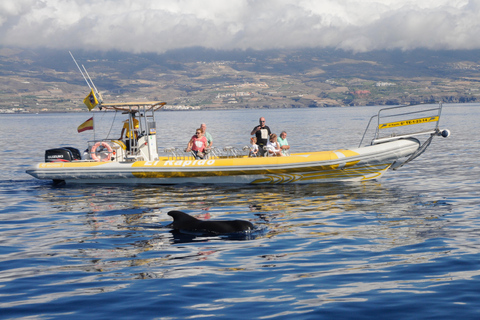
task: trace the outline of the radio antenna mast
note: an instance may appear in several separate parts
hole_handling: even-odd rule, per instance
[[[103,100],[100,94],[89,75],[83,64],[82,66],[84,71],[83,72],[76,60],[70,50],[69,52],[72,58],[83,77],[87,84],[90,89],[94,91],[94,94],[99,98],[97,99],[100,103],[104,101]]]
[[[90,77],[86,69],[82,63],[82,69],[83,67],[84,71],[88,78],[91,83],[92,86],[99,99],[98,99],[100,103],[103,102],[103,99],[101,95],[94,84],[93,80]]]
[[[80,67],[74,57],[72,53],[71,52],[70,50],[69,52],[70,54],[77,67],[85,80],[89,88],[92,89],[92,87],[82,71]]]

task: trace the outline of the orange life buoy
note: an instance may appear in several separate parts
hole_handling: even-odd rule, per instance
[[[112,148],[108,143],[101,141],[102,142],[97,142],[91,149],[90,154],[92,159],[96,161],[110,161],[112,156],[113,149]],[[98,147],[100,147],[101,146],[107,150],[106,157],[104,158],[97,156],[96,151]],[[105,153],[101,153],[104,154],[105,156]]]

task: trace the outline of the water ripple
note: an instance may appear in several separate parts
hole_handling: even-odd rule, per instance
[[[49,183],[31,179],[25,175],[25,161],[32,162],[42,158],[42,150],[52,147],[44,134],[19,143],[25,151],[21,154],[6,147],[1,154],[4,167],[0,174],[0,303],[3,318],[73,319],[78,318],[149,318],[172,319],[199,318],[288,318],[425,319],[478,318],[480,307],[478,300],[480,235],[478,190],[480,172],[478,140],[468,136],[480,111],[479,107],[453,107],[444,109],[445,123],[454,133],[450,139],[433,142],[427,153],[398,171],[389,173],[384,179],[355,184],[322,184],[299,186],[101,186],[53,186]],[[345,144],[345,134],[336,133],[335,118],[347,119],[353,113],[356,120],[345,125],[361,136],[365,118],[376,108],[342,109],[262,111],[270,123],[294,124],[288,128],[290,144],[299,145],[306,137],[294,136],[300,127],[312,128],[306,147]],[[171,210],[181,210],[200,218],[249,220],[260,229],[254,237],[239,239],[219,237],[184,237],[164,227],[172,221],[167,212]],[[247,116],[236,111],[219,114],[207,113],[215,137],[235,139],[240,135],[232,131],[222,137],[216,124],[227,119],[236,128],[249,132],[254,125],[243,123]],[[38,115],[42,121],[31,115],[5,122],[11,131],[34,122],[38,130],[47,130],[51,127],[41,121],[60,122],[59,115]],[[164,113],[167,122],[184,121],[186,133],[195,127],[200,112],[190,119],[185,113]],[[72,121],[82,123],[84,115],[67,115],[71,122],[59,123],[59,129],[69,133]],[[168,139],[177,139],[165,128],[159,125],[159,132]],[[70,134],[75,142],[84,142],[79,135]],[[248,117],[258,119],[257,111],[249,111]],[[326,135],[316,132],[320,123]],[[474,115],[465,120],[464,114]],[[40,151],[30,148],[33,143]]]

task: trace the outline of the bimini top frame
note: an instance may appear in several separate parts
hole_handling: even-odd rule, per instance
[[[167,102],[153,101],[146,102],[135,102],[113,103],[101,103],[99,108],[111,109],[122,112],[129,115],[128,123],[130,132],[135,132],[134,123],[132,116],[138,113],[137,118],[139,122],[138,137],[145,136],[153,137],[153,143],[147,143],[148,149],[148,160],[150,161],[158,159],[158,151],[156,145],[156,129],[155,112],[164,106]],[[139,147],[137,139],[129,139],[129,150],[138,150]],[[136,157],[133,153],[131,156]]]

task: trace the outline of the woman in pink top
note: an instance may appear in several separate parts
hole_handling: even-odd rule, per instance
[[[196,134],[192,137],[187,146],[186,152],[192,151],[195,155],[196,159],[203,159],[205,155],[205,149],[207,145],[207,140],[205,136],[203,134],[203,130],[200,128],[196,130]]]

